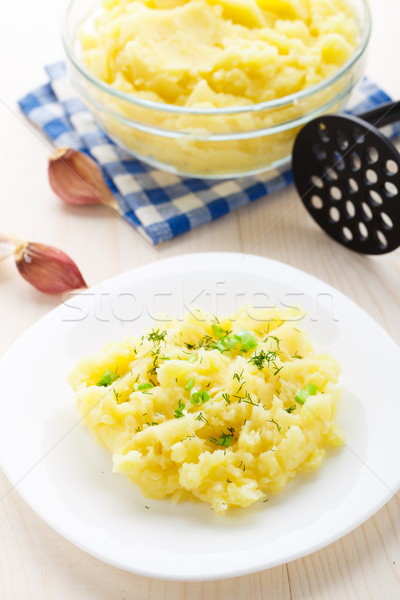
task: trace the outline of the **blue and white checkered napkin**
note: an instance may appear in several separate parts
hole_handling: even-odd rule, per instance
[[[155,244],[162,242],[216,219],[238,208],[270,193],[283,188],[292,182],[291,172],[275,172],[236,179],[227,179],[222,181],[179,177],[156,169],[139,161],[114,144],[99,127],[70,84],[64,63],[59,62],[45,68],[50,79],[47,84],[30,93],[18,102],[27,117],[49,137],[57,147],[66,146],[86,151],[95,159],[101,168],[105,179],[115,196],[125,220],[136,227]],[[352,96],[348,106],[348,111],[358,113],[390,100],[389,96],[369,80],[364,79]],[[393,126],[387,131],[388,135],[400,135],[400,126]]]

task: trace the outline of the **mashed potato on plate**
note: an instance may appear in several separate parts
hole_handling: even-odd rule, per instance
[[[141,489],[145,496],[158,499],[169,497],[174,501],[199,500],[210,504],[216,513],[224,513],[229,507],[244,507],[279,493],[297,472],[314,470],[323,462],[326,447],[342,444],[343,436],[335,424],[335,415],[340,393],[336,385],[340,368],[330,355],[316,353],[303,330],[299,327],[298,312],[293,310],[257,309],[248,306],[240,309],[236,315],[218,319],[199,310],[186,315],[184,319],[158,323],[139,337],[131,336],[119,343],[109,342],[98,354],[81,360],[68,378],[74,390],[79,414],[98,442],[108,448],[112,454],[114,471],[124,474]]]

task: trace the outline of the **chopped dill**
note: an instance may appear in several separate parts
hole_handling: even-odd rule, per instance
[[[278,368],[275,362],[278,355],[277,351],[268,350],[270,351],[266,352],[263,350],[258,351],[260,352],[254,354],[248,361],[253,364],[260,370],[262,370],[267,362],[269,368],[271,362],[275,369]]]
[[[201,411],[200,412],[199,414],[196,418],[197,421],[202,421],[208,424],[206,425],[209,425],[209,423],[208,421],[204,416]]]
[[[230,400],[230,394],[228,393],[222,393],[222,397],[227,404],[229,405],[231,403]]]
[[[175,409],[174,415],[176,419],[184,417],[183,410],[185,409],[185,405],[180,399],[178,402],[178,407],[176,411]]]
[[[246,395],[244,399],[243,400],[244,403],[247,403],[254,406],[258,406],[259,404],[260,403],[255,403],[251,398],[248,392],[246,392]]]
[[[243,386],[246,382],[244,380],[236,391],[236,393],[239,393],[241,390]]]
[[[269,419],[268,422],[270,422],[276,425],[278,432],[281,431],[281,428],[277,422],[273,419]]]
[[[167,330],[163,330],[161,333],[159,329],[155,330],[151,330],[153,331],[147,336],[147,340],[160,343],[161,341],[165,341],[165,337],[167,333]]]
[[[192,350],[196,348],[196,344],[192,344],[185,342],[184,343],[184,344],[188,350]],[[179,344],[175,344],[178,346],[179,346]]]
[[[267,341],[269,338],[275,340],[276,344],[277,344],[277,348],[281,347],[280,346],[280,339],[277,337],[273,335],[267,335],[265,339],[264,338],[264,343],[267,342]]]
[[[239,382],[240,382],[243,376],[244,369],[243,368],[240,374],[236,373],[233,375],[233,379],[237,379],[238,381]]]

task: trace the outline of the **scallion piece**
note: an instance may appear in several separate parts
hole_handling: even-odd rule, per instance
[[[226,345],[228,349],[237,349],[240,344],[240,342],[232,337],[228,337],[226,338],[225,338],[224,342]]]
[[[145,390],[149,389],[153,387],[150,383],[144,383],[139,385],[138,386],[138,390]]]
[[[305,389],[300,389],[295,396],[295,401],[302,405],[303,405],[308,397],[314,395],[318,392],[318,387],[313,384],[309,383],[308,382]]]
[[[310,396],[312,395],[316,395],[318,391],[318,387],[315,385],[311,383],[308,383],[306,386],[305,390]]]
[[[225,447],[229,447],[234,437],[235,436],[231,435],[223,434],[217,441],[217,445],[219,445]]]
[[[227,331],[223,329],[223,328],[216,324],[213,324],[212,327],[212,331],[215,337],[219,339],[227,335]]]
[[[243,352],[247,352],[255,348],[258,343],[254,335],[250,332],[246,330],[243,330],[233,335],[234,339],[239,341],[241,345],[240,350]]]
[[[224,352],[227,351],[228,348],[227,347],[224,340],[220,340],[214,344],[214,347],[220,351],[220,352]]]
[[[110,370],[107,370],[103,375],[101,379],[97,382],[97,386],[107,387],[111,385],[118,377],[118,375],[114,372]]]
[[[309,395],[304,389],[300,389],[295,396],[295,401],[300,404],[303,405]]]
[[[188,361],[190,363],[194,363],[196,361],[197,357],[198,356],[194,355],[190,357]]]
[[[195,382],[193,376],[188,382],[185,387],[185,390],[191,390],[194,385]]]
[[[194,404],[204,403],[210,399],[210,397],[206,390],[202,389],[204,390],[202,390],[198,392],[194,392],[191,394],[190,401]]]

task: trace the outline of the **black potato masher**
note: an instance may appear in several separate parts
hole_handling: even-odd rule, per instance
[[[400,102],[389,102],[358,116],[339,114],[323,115],[311,121],[301,129],[294,144],[292,166],[295,185],[302,201],[310,214],[326,233],[338,242],[355,251],[367,254],[383,254],[394,250],[400,246],[400,154],[392,143],[377,128],[400,120]]]

